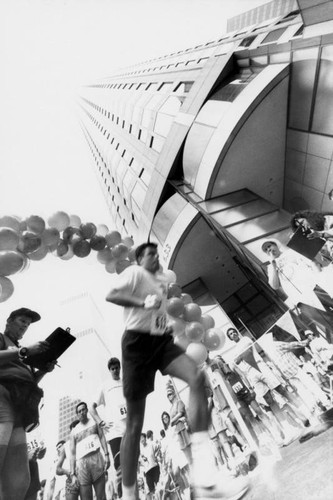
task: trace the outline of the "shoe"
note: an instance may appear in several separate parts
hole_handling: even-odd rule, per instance
[[[241,476],[234,479],[231,479],[227,481],[219,482],[213,486],[207,487],[197,485],[194,487],[193,496],[195,500],[211,500],[215,499],[220,500],[238,500],[244,496],[249,489],[250,485],[249,480],[243,476]]]

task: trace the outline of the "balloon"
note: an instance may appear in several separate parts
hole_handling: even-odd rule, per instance
[[[136,261],[135,250],[135,248],[131,248],[128,253],[128,260],[129,258],[130,262],[132,262]]]
[[[180,298],[181,296],[181,287],[176,283],[169,283],[168,288],[168,298],[176,297]],[[165,273],[164,274],[165,276]]]
[[[117,274],[119,274],[125,269],[131,265],[131,263],[127,260],[120,260],[116,262],[115,267]]]
[[[186,336],[184,335],[179,335],[174,338],[174,344],[179,345],[177,346],[181,347],[185,352],[190,343]]]
[[[194,303],[189,303],[191,304],[186,304],[184,307],[184,312],[183,314],[184,320],[189,322],[196,321],[200,321],[201,317],[201,309],[198,305]]]
[[[126,245],[129,249],[130,248],[134,245],[134,242],[132,238],[130,237],[125,237],[124,239],[123,237],[122,243]]]
[[[119,232],[117,231],[112,231],[105,236],[106,240],[107,246],[111,248],[116,245],[120,243],[121,243],[121,236]]]
[[[182,301],[183,299],[184,304],[188,304],[193,302],[193,301],[192,297],[188,294],[186,293],[182,293],[181,295]]]
[[[170,317],[168,320],[168,328],[169,326],[172,330],[172,333],[174,337],[181,336],[184,334],[185,330],[186,323],[181,319],[180,318]]]
[[[79,228],[71,226],[69,226],[63,231],[62,238],[65,242],[70,243],[72,242],[72,237],[75,235],[80,236],[80,239],[83,239],[82,234]]]
[[[80,225],[80,229],[82,233],[82,237],[85,239],[89,239],[93,237],[96,233],[97,228],[96,228],[95,224],[89,222],[87,223],[83,223]]]
[[[97,227],[97,229],[96,234],[100,236],[104,236],[104,237],[108,234],[109,230],[107,226],[104,224],[99,224]]]
[[[0,251],[7,250],[16,250],[17,246],[19,242],[19,237],[18,233],[14,229],[7,227],[0,227]]]
[[[41,245],[42,241],[41,236],[29,231],[24,231],[20,239],[18,244],[17,249],[24,253],[28,254],[37,250]]]
[[[201,320],[200,320],[205,330],[207,330],[211,328],[214,328],[215,324],[215,321],[213,317],[207,314],[201,317]]]
[[[52,247],[58,243],[60,239],[60,234],[59,230],[53,227],[52,228],[48,228],[43,232],[42,237],[42,242],[43,242],[45,246]]]
[[[90,241],[90,245],[93,250],[100,251],[104,249],[106,245],[106,241],[104,236],[102,236],[96,235],[92,237]]]
[[[111,260],[105,264],[105,270],[109,273],[115,273],[116,271],[116,262],[115,260]]]
[[[183,301],[179,298],[175,297],[171,297],[168,301],[166,309],[168,314],[169,314],[174,317],[178,317],[183,313],[184,309],[184,305]]]
[[[45,223],[44,219],[39,216],[36,215],[32,215],[26,219],[27,229],[37,234],[42,234],[45,229]]]
[[[64,240],[60,239],[57,245],[56,252],[59,257],[61,257],[67,253],[68,251],[69,245]]]
[[[113,258],[111,250],[107,247],[97,252],[97,259],[100,263],[105,264],[110,261],[114,259]]]
[[[224,346],[226,339],[225,335],[221,329],[217,328],[209,328],[205,333],[203,339],[203,343],[207,349],[211,351],[215,350],[220,349]]]
[[[68,250],[64,255],[60,256],[61,259],[66,261],[71,259],[74,255],[74,251],[72,246],[69,245],[68,248]]]
[[[44,258],[45,258],[49,251],[49,248],[43,244],[34,252],[29,254],[29,259],[34,261],[38,261],[43,259]]]
[[[74,227],[79,228],[81,224],[81,220],[79,216],[75,215],[70,215],[69,218],[70,222],[69,223],[70,226]]]
[[[0,302],[4,302],[5,301],[13,294],[14,290],[14,286],[11,280],[10,279],[3,276],[0,276],[0,285],[1,289]]]
[[[186,353],[198,366],[205,362],[207,358],[207,350],[205,346],[201,343],[195,343],[191,342],[188,346],[186,350]]]
[[[0,218],[0,227],[7,227],[12,229],[15,231],[19,232],[20,230],[20,221],[14,216],[4,216]]]
[[[175,272],[169,269],[167,269],[164,273],[165,276],[169,284],[170,283],[174,283],[178,280],[177,279]]]
[[[126,259],[126,258],[128,254],[128,247],[122,243],[119,243],[112,248],[112,254],[114,258],[119,259]]]
[[[89,242],[86,240],[81,240],[74,243],[73,244],[73,250],[74,254],[78,257],[83,258],[89,255],[91,250],[91,248]]]
[[[20,220],[19,226],[19,230],[21,233],[27,230],[27,224],[25,220],[21,221]]]
[[[14,274],[22,269],[25,262],[25,256],[19,252],[15,251],[0,251],[0,276],[8,276]]]
[[[187,324],[186,325],[185,330],[185,334],[189,341],[194,342],[200,342],[203,337],[204,333],[204,329],[201,323],[197,321],[194,321]]]
[[[48,224],[50,227],[54,227],[58,229],[59,231],[63,231],[70,224],[70,220],[68,214],[62,211],[59,211],[54,214],[48,219]]]

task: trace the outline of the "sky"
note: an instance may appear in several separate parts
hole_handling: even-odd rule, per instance
[[[112,230],[112,222],[90,160],[89,151],[78,124],[76,111],[78,90],[81,85],[109,75],[116,69],[216,39],[226,32],[226,22],[228,18],[268,2],[265,0],[1,0],[0,5],[0,59],[2,74],[0,81],[1,116],[0,127],[0,216],[14,214],[23,218],[37,214],[46,219],[58,210],[77,215],[85,222],[104,223]],[[85,259],[74,259],[65,262],[49,254],[43,261],[31,263],[27,270],[11,277],[16,290],[9,300],[0,304],[0,331],[4,329],[5,320],[12,309],[24,306],[39,310],[43,319],[33,326],[27,336],[26,342],[44,338],[57,326],[63,326],[59,304],[65,298],[89,291],[103,314],[106,327],[112,324],[112,331],[107,339],[110,349],[118,354],[122,323],[120,309],[105,302],[105,297],[113,279],[96,260],[95,254]],[[56,379],[51,373],[50,391]]]

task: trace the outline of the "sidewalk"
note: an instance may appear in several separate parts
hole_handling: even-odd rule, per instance
[[[247,500],[328,500],[333,499],[333,426],[328,430],[302,443],[297,440],[288,446],[280,449],[282,459],[274,463],[262,459],[256,469],[250,475],[253,488],[242,499]]]

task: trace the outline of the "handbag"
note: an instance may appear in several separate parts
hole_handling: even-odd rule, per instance
[[[21,420],[22,425],[26,432],[29,432],[39,425],[39,404],[43,396],[44,392],[36,383],[32,382],[5,380],[0,380],[0,384],[8,389],[14,408]]]

